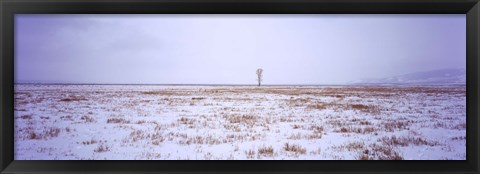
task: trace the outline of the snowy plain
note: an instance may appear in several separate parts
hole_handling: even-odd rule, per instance
[[[15,150],[14,154],[15,160],[133,160],[162,159],[173,160],[294,160],[298,159],[327,160],[466,160],[466,85],[422,86],[223,86],[171,86],[149,85],[64,85],[16,84],[15,89]]]

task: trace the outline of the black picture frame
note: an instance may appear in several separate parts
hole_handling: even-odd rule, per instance
[[[480,4],[478,0],[60,0],[0,0],[1,42],[0,49],[1,57],[0,66],[1,80],[0,91],[1,101],[0,109],[1,113],[0,122],[1,135],[0,140],[0,173],[153,173],[242,173],[246,172],[255,173],[371,173],[479,173],[479,129],[480,123],[478,118],[479,98],[478,92],[480,25]],[[14,161],[14,128],[13,105],[14,97],[14,14],[466,14],[467,44],[467,147],[467,160],[455,161],[344,161],[248,161],[34,161]]]

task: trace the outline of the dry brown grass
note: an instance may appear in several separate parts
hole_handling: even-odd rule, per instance
[[[339,146],[333,146],[333,149],[340,151],[342,151],[346,150],[350,152],[358,152],[364,150],[365,148],[366,147],[364,142],[349,142],[351,143],[346,143]]]
[[[144,120],[139,120],[134,123],[136,124],[143,124],[147,122]]]
[[[359,104],[353,104],[348,106],[350,107],[350,108],[354,110],[358,110],[362,112],[368,113],[376,115],[379,115],[381,112],[378,106],[367,105]]]
[[[83,115],[80,119],[86,122],[87,123],[91,123],[95,122],[94,118],[88,115]]]
[[[322,133],[324,131],[324,127],[323,126],[313,125],[309,127],[308,130],[313,130],[315,134],[316,133]]]
[[[73,96],[75,97],[70,97],[61,99],[60,101],[67,102],[82,101],[86,101],[87,99],[85,97],[81,96]]]
[[[296,124],[292,125],[293,130],[294,129],[298,129],[303,127],[302,126],[298,124]]]
[[[296,107],[301,106],[305,106],[306,104],[311,102],[311,99],[309,98],[299,98],[293,99],[293,96],[288,102],[289,105],[292,106]]]
[[[106,152],[110,151],[110,147],[106,146],[108,145],[100,144],[101,145],[97,146],[98,147],[94,149],[94,153],[95,152],[99,153]]]
[[[267,156],[273,156],[274,154],[274,150],[272,146],[263,146],[259,148],[258,151],[258,155]]]
[[[310,139],[318,139],[322,138],[323,133],[324,129],[323,126],[322,126],[313,125],[309,127],[308,130],[312,130],[313,132],[314,133],[307,134],[305,137],[305,138]]]
[[[41,136],[34,131],[32,131],[28,133],[27,136],[28,139],[41,139]]]
[[[195,100],[203,100],[207,98],[203,97],[193,97],[190,99]]]
[[[466,129],[466,123],[460,123],[462,124],[458,124],[453,127],[453,129],[464,130]]]
[[[342,127],[347,125],[347,122],[339,119],[328,119],[326,122],[326,124],[331,126],[334,127]],[[345,131],[347,130],[346,128]]]
[[[23,115],[18,118],[25,119],[32,119],[32,115]]]
[[[44,127],[43,131],[41,133],[37,133],[33,128],[34,127],[27,127],[29,128],[23,130],[26,130],[26,138],[28,139],[35,140],[39,140],[44,139],[44,140],[53,138],[58,137],[61,131],[61,129],[56,127]]]
[[[301,133],[292,133],[288,138],[288,139],[297,140],[304,138],[303,137]]]
[[[195,124],[193,123],[197,120],[193,119],[184,117],[180,117],[182,118],[178,119],[178,122],[181,124],[186,124],[190,125]]]
[[[46,116],[41,116],[38,118],[43,119],[50,119],[50,117]]]
[[[359,124],[362,125],[372,125],[372,123],[368,121],[360,121]]]
[[[252,115],[248,115],[244,114],[245,115],[231,115],[223,116],[231,123],[240,123],[253,124],[257,121],[257,117],[256,117]]]
[[[466,140],[466,136],[458,136],[456,137],[452,137],[451,140]]]
[[[293,152],[299,154],[304,154],[306,153],[306,149],[300,146],[301,145],[293,144],[285,143],[284,146],[284,150],[287,151]]]
[[[148,137],[147,136],[144,132],[145,131],[139,130],[135,130],[131,132],[128,138],[128,140],[130,140],[134,142],[136,142],[140,140],[142,140]]]
[[[410,123],[406,121],[390,121],[388,122],[384,122],[382,123],[384,127],[384,131],[385,130],[389,132],[392,132],[396,130],[408,130],[409,125]]]
[[[148,91],[140,92],[143,94],[150,95],[154,95],[171,96],[186,96],[191,94],[188,94],[188,93],[177,90],[170,89],[170,90],[166,91],[168,90],[160,91]]]
[[[227,130],[233,131],[236,132],[240,132],[242,131],[241,127],[237,124],[224,124],[223,127]]]
[[[232,101],[250,101],[255,99],[251,98],[236,98],[227,97],[223,98],[213,98],[217,100]]]
[[[352,126],[348,127],[344,127],[340,128],[340,130],[336,132],[346,133],[350,133],[367,134],[372,133],[377,131],[374,127],[368,126],[370,127],[355,127]]]
[[[282,116],[284,117],[280,117],[280,122],[289,122],[287,123],[295,122],[295,118],[294,118],[290,116],[288,117],[286,117]]]
[[[367,110],[371,108],[371,106],[360,104],[353,104],[349,106],[353,109],[363,110]]]
[[[151,135],[150,137],[152,141],[153,146],[154,145],[158,145],[157,146],[164,142],[165,141],[165,137],[161,134],[157,132],[157,133]]]
[[[441,122],[435,122],[437,123],[433,124],[433,126],[435,129],[442,128],[446,128],[446,129],[450,128],[450,125],[443,121],[439,121]]]
[[[179,141],[178,143],[181,144],[185,145],[196,144],[202,144],[215,145],[224,143],[217,138],[216,138],[211,135],[205,136],[206,137],[197,135],[192,137],[191,137],[187,135],[184,139]]]
[[[322,110],[327,109],[327,105],[323,104],[315,104],[313,105],[309,105],[308,104],[307,109],[313,109]]]
[[[67,128],[66,126],[65,131],[68,133],[74,130],[75,129],[72,129],[68,127]]]
[[[420,137],[406,137],[404,136],[400,137],[393,136],[389,137],[383,137],[379,140],[382,142],[387,145],[400,146],[407,146],[411,144],[417,145],[424,145],[433,146],[438,145],[438,142],[430,141]]]
[[[83,141],[82,144],[85,145],[96,144],[97,142],[97,140],[92,139],[88,141]]]
[[[109,118],[108,120],[107,118],[107,123],[111,123],[122,124],[129,124],[130,122],[130,120],[128,120],[121,118]]]
[[[255,151],[250,149],[251,150],[246,151],[245,154],[246,152],[247,159],[251,159],[255,157],[256,152]]]
[[[365,149],[362,151],[360,153],[357,157],[357,160],[401,160],[405,159],[401,156],[401,154],[394,150],[393,147],[389,146],[382,146],[375,144],[373,144],[369,146],[368,149]]]
[[[320,133],[310,133],[312,134],[307,134],[306,137],[308,139],[321,139],[322,138],[322,134]]]
[[[363,149],[365,146],[366,145],[362,142],[363,143],[357,142],[352,142],[354,143],[350,143],[345,146],[346,149],[350,151],[355,151]]]
[[[51,138],[58,137],[61,131],[61,129],[56,127],[49,127],[51,128],[44,129],[43,133],[43,137],[46,138]]]

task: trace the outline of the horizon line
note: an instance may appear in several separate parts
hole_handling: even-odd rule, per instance
[[[14,82],[14,85],[138,85],[161,86],[258,86],[260,85],[254,84],[175,84],[147,83],[57,83],[35,82],[19,82],[21,83]],[[466,83],[456,83],[451,83],[341,83],[333,84],[335,83],[329,84],[265,84],[259,86],[383,86],[402,85],[430,85],[434,86],[445,85],[466,85]]]

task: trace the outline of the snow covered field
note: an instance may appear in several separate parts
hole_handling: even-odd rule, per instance
[[[465,85],[435,86],[402,86],[380,87],[345,86],[167,86],[141,85],[15,85],[15,160],[44,160],[55,159],[96,160],[171,159],[207,160],[272,159],[314,159],[339,160],[366,159],[370,160],[385,159],[424,160],[466,160],[466,89]]]

